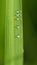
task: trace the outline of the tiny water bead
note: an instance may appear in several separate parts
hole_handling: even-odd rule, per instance
[[[17,21],[20,21],[20,18],[17,18]]]
[[[17,11],[17,16],[21,16],[22,15],[22,11]]]
[[[17,10],[17,13],[22,13],[22,10]]]
[[[17,35],[17,38],[20,38],[20,35]]]
[[[16,19],[17,21],[21,21],[22,19],[22,11],[18,10],[16,12]]]
[[[18,18],[17,16],[17,21],[22,21],[22,18],[20,17]]]
[[[21,17],[23,15],[20,13],[15,15],[18,17]]]
[[[18,30],[20,27],[20,25],[17,25]]]
[[[16,39],[22,39],[22,35],[16,35]]]
[[[18,17],[20,16],[20,13],[15,15]]]
[[[17,9],[17,13],[20,13],[19,9],[18,11]]]

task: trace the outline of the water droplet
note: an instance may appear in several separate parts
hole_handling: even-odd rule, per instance
[[[20,27],[18,24],[17,26],[18,30]]]
[[[20,13],[16,15],[17,17],[20,16]]]
[[[17,18],[17,22],[18,21],[21,19]]]
[[[18,35],[17,38],[20,38],[20,35]]]
[[[17,10],[17,13],[19,13],[19,10]]]

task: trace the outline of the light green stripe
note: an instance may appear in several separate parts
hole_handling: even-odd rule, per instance
[[[22,53],[22,49],[23,49],[23,40],[22,39],[18,41],[18,40],[17,41],[15,36],[15,31],[18,33],[19,32],[21,34],[20,31],[16,31],[14,25],[16,24],[14,22],[17,22],[14,19],[15,18],[16,10],[21,9],[22,10],[19,5],[19,0],[6,0],[6,16],[5,16],[5,65],[7,65],[8,64],[8,65],[17,65],[18,64],[18,65],[22,65],[23,61],[22,61],[23,60],[23,55],[21,56],[21,58],[20,58],[19,54],[21,55],[21,54],[24,54]],[[15,59],[15,61],[12,60],[12,62],[10,63],[9,64],[7,63],[8,62],[8,59],[12,59],[14,57],[18,58],[18,60],[16,61],[16,59]],[[22,32],[22,29],[21,29],[21,32]],[[20,43],[20,41],[22,42]],[[17,57],[17,55],[19,56]],[[21,24],[20,25],[21,25]],[[16,41],[15,40],[16,40]],[[18,51],[17,51],[18,50]],[[11,61],[11,60],[10,60]]]

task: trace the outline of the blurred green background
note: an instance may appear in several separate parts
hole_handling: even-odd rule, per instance
[[[23,2],[23,35],[24,35],[24,63],[26,63],[27,65],[30,65],[31,64],[31,65],[37,65],[37,64],[31,64],[31,63],[36,63],[37,62],[37,0],[23,0],[22,2]],[[30,63],[30,64],[27,63]],[[26,65],[24,64],[24,65]]]
[[[5,3],[6,5],[5,0],[0,0],[0,65],[4,65],[4,49],[5,47],[4,48],[5,44]]]

